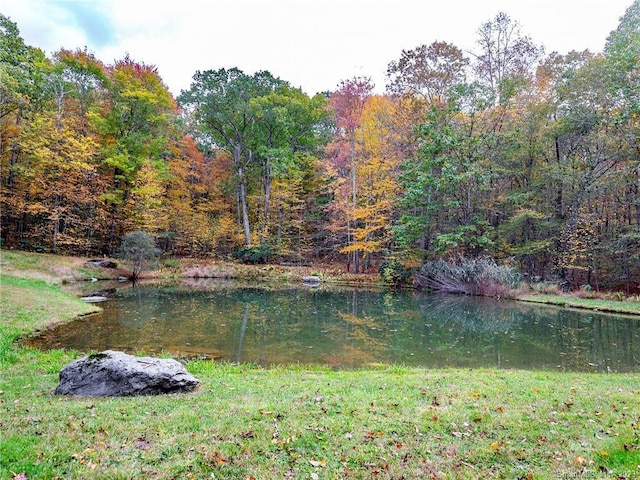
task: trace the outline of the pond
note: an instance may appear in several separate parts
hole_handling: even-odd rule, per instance
[[[355,368],[389,364],[401,364],[434,368],[450,367],[469,368],[489,367],[545,370],[612,372],[637,372],[640,368],[640,318],[616,316],[479,297],[430,295],[423,293],[301,287],[257,288],[210,281],[189,285],[139,286],[117,290],[109,301],[101,304],[105,311],[58,327],[33,340],[32,344],[41,348],[71,348],[83,351],[108,349],[155,354],[167,352],[177,356],[211,358],[223,361],[251,363],[267,366],[290,364],[317,364],[337,368]]]

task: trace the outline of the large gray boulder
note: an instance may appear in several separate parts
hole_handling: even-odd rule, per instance
[[[192,391],[199,385],[200,381],[187,372],[183,365],[172,359],[162,359],[151,357],[138,357],[115,351],[108,350],[79,359],[66,365],[59,373],[60,382],[54,392],[58,395],[111,396],[153,395],[158,394]]]
[[[306,285],[319,285],[320,281],[320,277],[311,275],[309,276],[304,276],[303,279],[303,283]]]
[[[99,259],[91,259],[93,260],[89,260],[84,264],[87,266],[98,267],[114,269],[117,268],[117,263],[109,260]]]

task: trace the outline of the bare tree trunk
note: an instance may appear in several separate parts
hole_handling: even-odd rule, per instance
[[[283,223],[284,219],[282,207],[281,206],[277,208],[278,216],[278,220],[277,235],[276,237],[279,244],[282,241],[283,229]]]
[[[555,215],[556,219],[562,219],[563,214],[562,211],[563,197],[562,186],[561,182],[557,187],[556,192],[556,196],[554,200]],[[559,139],[556,135],[555,140],[555,149],[556,161],[559,169],[561,165],[561,159]]]
[[[245,246],[251,246],[251,235],[246,194],[246,187],[244,173],[244,166],[242,162],[242,154],[243,148],[242,144],[236,144],[234,148],[234,163],[236,168],[238,179],[238,191],[240,204],[241,208],[242,222],[245,239]],[[250,157],[249,162],[252,161]]]
[[[355,131],[352,135],[351,148],[351,176],[352,198],[352,204],[353,212],[357,211],[356,210],[357,204],[357,180],[356,176],[355,153]],[[354,273],[359,273],[359,251],[354,249],[353,253],[353,257]],[[356,226],[355,221],[353,222],[354,231]]]
[[[260,240],[261,244],[267,237],[269,222],[268,223],[269,216],[271,185],[270,165],[268,160],[265,161],[264,186],[264,191],[263,214],[263,223],[261,229]]]
[[[248,215],[248,210],[246,196],[246,189],[242,167],[238,170],[239,178],[238,184],[241,207],[243,229],[245,238],[245,245],[247,246],[251,245],[251,238],[250,225]]]
[[[57,201],[54,210],[54,215],[55,215],[53,224],[52,241],[51,248],[52,246],[52,252],[56,253],[57,247],[57,238],[59,233],[60,221],[60,215],[58,210]]]

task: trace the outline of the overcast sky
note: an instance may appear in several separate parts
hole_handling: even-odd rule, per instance
[[[390,61],[398,59],[402,51],[439,40],[451,43],[466,51],[476,51],[477,29],[502,11],[520,23],[522,32],[544,46],[547,53],[589,49],[595,52],[602,51],[607,37],[633,0],[278,0],[0,0],[0,12],[16,23],[26,44],[43,49],[49,55],[61,48],[73,49],[86,47],[107,65],[128,53],[133,60],[156,66],[161,77],[175,95],[190,87],[193,74],[199,70],[237,67],[251,74],[259,70],[266,70],[310,94],[335,89],[340,81],[355,76],[370,76],[381,93],[384,88],[386,67]]]

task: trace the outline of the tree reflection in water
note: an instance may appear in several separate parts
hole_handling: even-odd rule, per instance
[[[355,368],[369,365],[393,363],[431,367],[488,367],[612,372],[637,371],[640,366],[640,319],[630,318],[479,297],[430,295],[421,293],[319,288],[243,287],[228,283],[199,281],[196,286],[173,285],[168,287],[142,286],[118,291],[115,298],[104,304],[105,312],[56,328],[31,342],[43,348],[67,347],[86,351],[110,348],[133,352],[168,352],[172,354],[269,365],[295,363],[328,365],[335,368]]]

